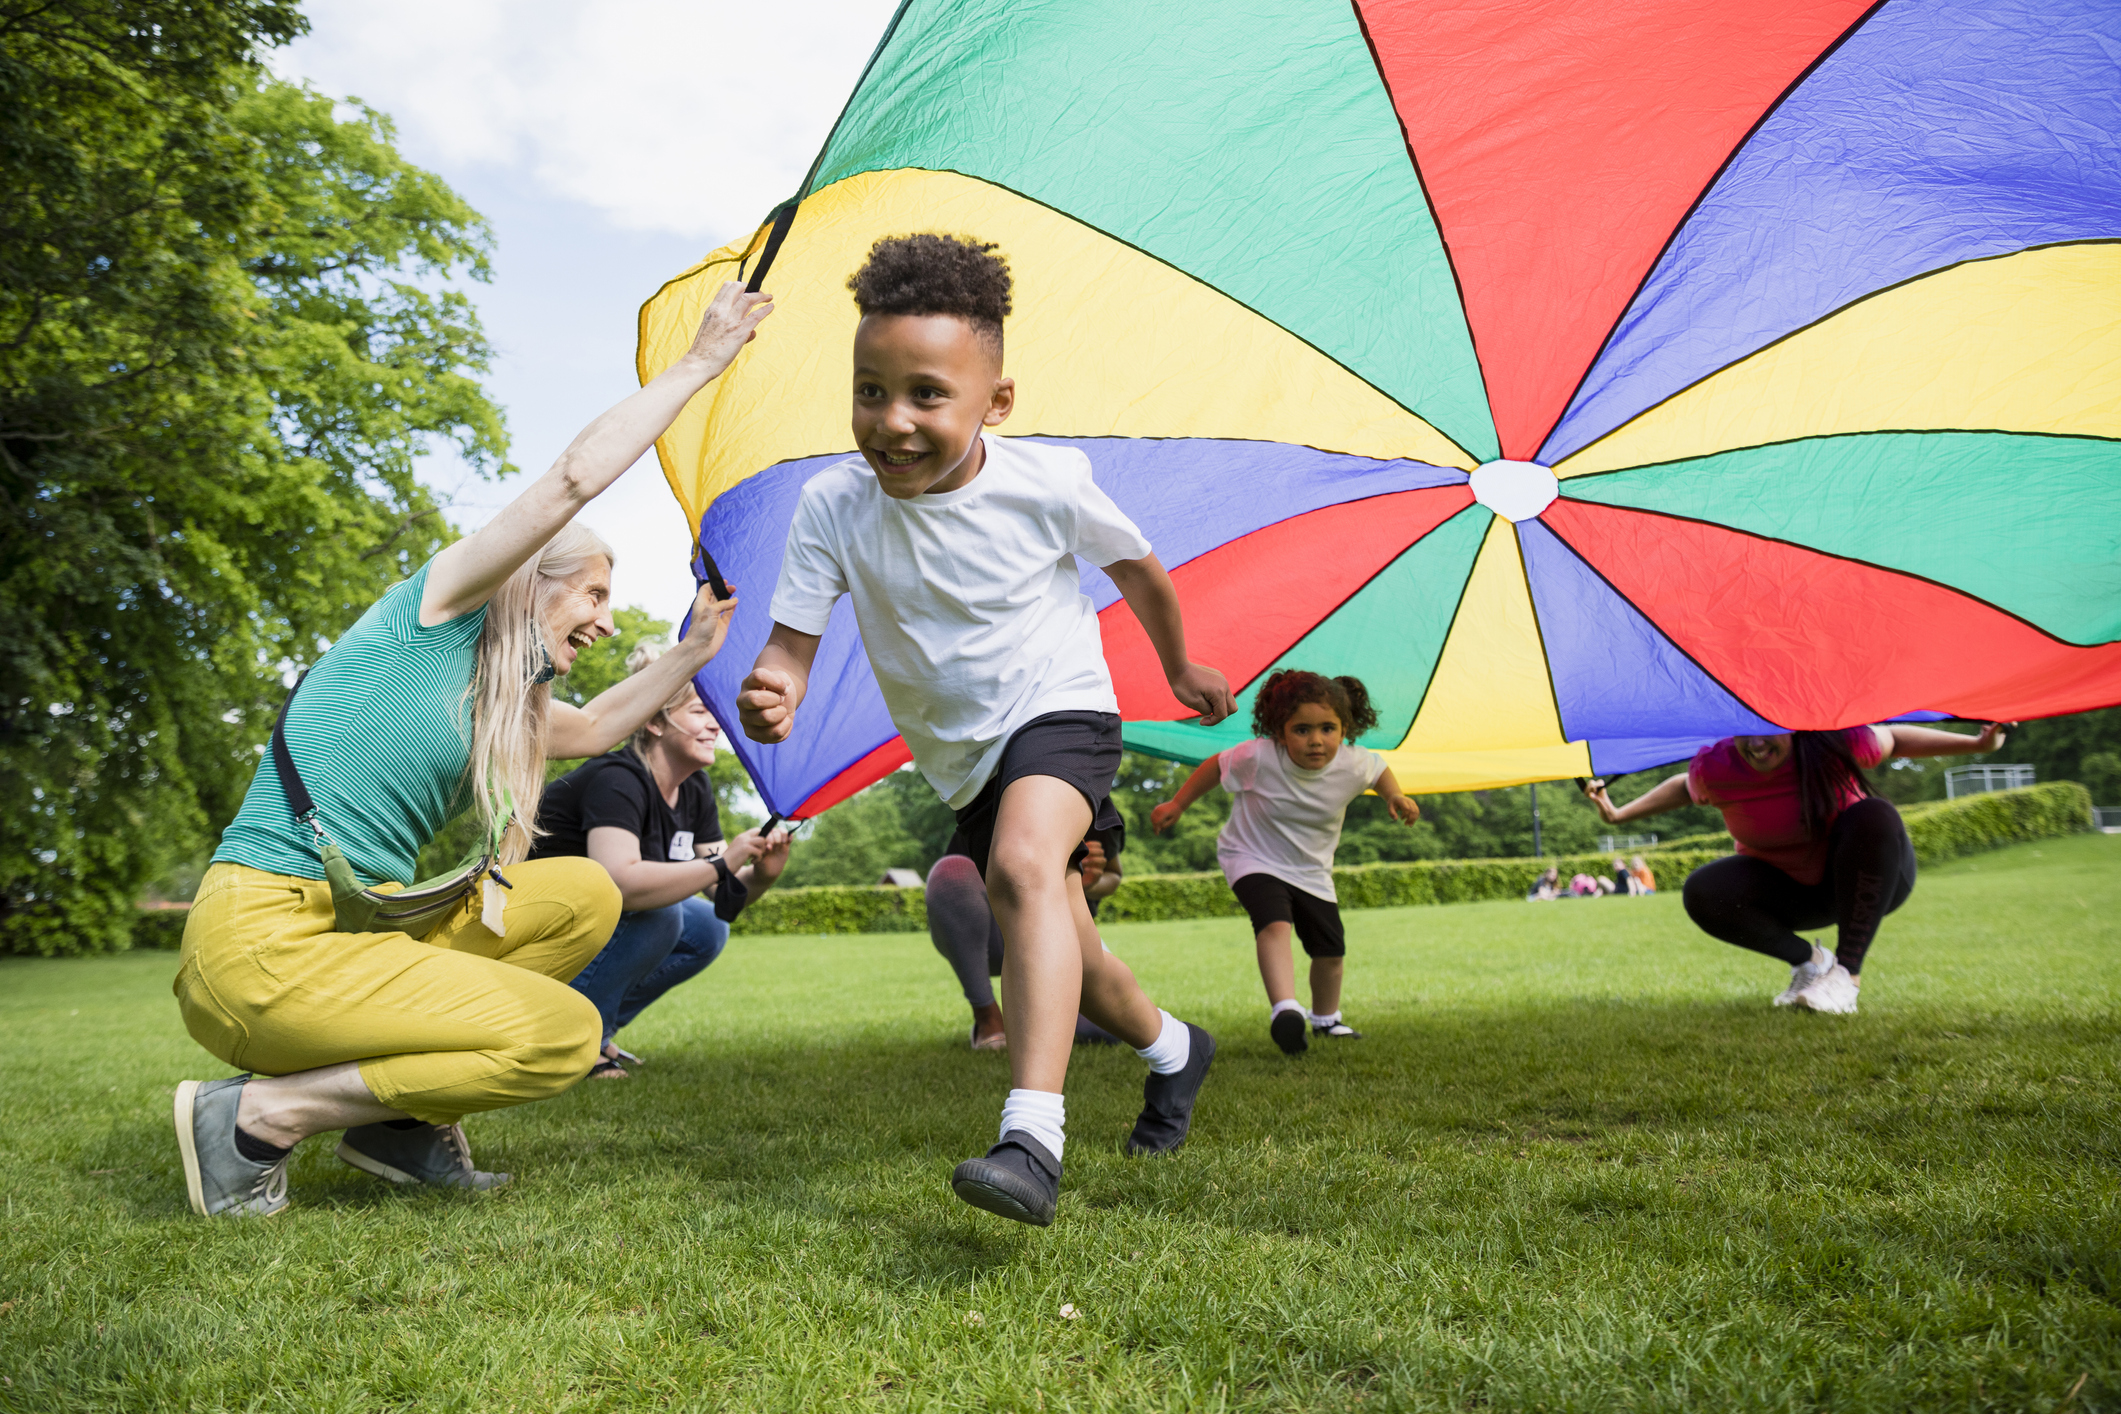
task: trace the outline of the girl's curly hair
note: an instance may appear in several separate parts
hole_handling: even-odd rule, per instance
[[[1002,347],[1003,321],[1012,311],[1012,278],[1005,258],[995,254],[999,246],[970,238],[932,233],[919,233],[880,239],[872,247],[866,263],[846,282],[862,315],[950,315],[964,320],[997,351]]]
[[[1277,738],[1298,707],[1310,703],[1324,705],[1339,718],[1345,740],[1352,741],[1377,726],[1379,720],[1364,683],[1352,676],[1329,677],[1305,670],[1281,670],[1270,676],[1256,697],[1252,711],[1252,729],[1256,736]]]

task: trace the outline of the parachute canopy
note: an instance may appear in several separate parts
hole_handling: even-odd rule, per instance
[[[804,480],[852,451],[848,358],[856,312],[843,284],[878,237],[930,229],[999,242],[1018,282],[1006,357],[1020,391],[1005,433],[1073,443],[1155,546],[1183,598],[1192,653],[1250,692],[1277,665],[1363,676],[1384,722],[1370,738],[1409,789],[1463,789],[1660,764],[1730,732],[1830,728],[1909,715],[2035,717],[2121,702],[2121,9],[2108,0],[1479,0],[1157,0],[908,0],[891,25],[805,185],[770,275],[777,317],[658,445],[667,474],[704,544],[745,597],[727,647],[698,685],[723,717],[766,634],[785,530]],[[733,742],[774,810],[812,815],[906,761],[843,604],[825,637],[794,740],[774,749]],[[1132,747],[1195,761],[1240,739],[1245,717],[1203,730],[1170,695],[1144,636],[1107,578],[1086,566]],[[717,283],[756,267],[766,227],[673,280],[642,309],[639,369],[645,380],[677,357]]]

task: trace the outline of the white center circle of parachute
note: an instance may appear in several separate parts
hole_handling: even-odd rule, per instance
[[[1533,462],[1503,459],[1482,464],[1471,473],[1470,487],[1477,501],[1495,513],[1513,522],[1536,518],[1558,495],[1558,481],[1550,468]]]

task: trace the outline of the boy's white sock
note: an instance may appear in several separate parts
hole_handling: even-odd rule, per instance
[[[1135,1053],[1147,1061],[1152,1071],[1158,1074],[1172,1074],[1184,1068],[1190,1057],[1190,1033],[1185,1024],[1174,1017],[1167,1011],[1160,1011],[1162,1027],[1157,1039],[1148,1047],[1137,1049]]]
[[[1285,1011],[1295,1011],[1308,1015],[1301,1003],[1293,999],[1286,999],[1274,1003],[1270,1011],[1270,1023],[1276,1017]]]
[[[1315,1027],[1328,1027],[1338,1024],[1341,1020],[1341,1011],[1337,1009],[1331,1014],[1319,1014],[1306,1011],[1307,1020]]]
[[[1063,1094],[1011,1088],[1002,1112],[1000,1130],[1003,1137],[1013,1130],[1023,1130],[1044,1145],[1058,1161],[1062,1156],[1064,1144],[1065,1103]]]

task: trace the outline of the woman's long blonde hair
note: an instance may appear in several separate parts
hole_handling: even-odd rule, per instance
[[[475,673],[467,693],[471,711],[472,740],[466,781],[487,839],[500,821],[511,820],[500,850],[502,864],[518,862],[527,855],[537,835],[536,818],[545,780],[549,730],[550,682],[535,681],[551,663],[545,616],[564,583],[598,557],[613,565],[616,557],[606,542],[579,522],[570,522],[504,582],[489,602],[477,645]]]
[[[650,725],[659,722],[668,727],[670,713],[682,707],[697,696],[695,686],[688,680],[679,686],[657,712],[644,721],[631,737],[631,748],[644,761],[658,734],[650,731]],[[629,676],[641,672],[660,658],[668,647],[660,643],[645,643],[635,647],[626,660]]]

